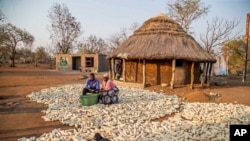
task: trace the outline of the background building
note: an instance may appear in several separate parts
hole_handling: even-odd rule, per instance
[[[108,71],[108,62],[106,58],[106,55],[96,54],[57,54],[56,57],[56,69],[59,71],[63,71],[80,70],[81,67],[82,72],[103,72]]]

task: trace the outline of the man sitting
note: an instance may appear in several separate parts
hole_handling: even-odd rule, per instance
[[[82,95],[86,95],[88,92],[93,93],[98,93],[100,89],[100,85],[99,80],[95,78],[95,74],[94,73],[90,73],[89,76],[89,77],[86,81],[86,83],[82,93]]]

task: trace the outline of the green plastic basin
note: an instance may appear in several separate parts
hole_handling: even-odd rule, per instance
[[[86,94],[88,95],[81,95],[80,98],[80,102],[82,106],[90,106],[96,104],[98,101],[99,94],[94,94],[90,93],[92,94],[88,93]]]

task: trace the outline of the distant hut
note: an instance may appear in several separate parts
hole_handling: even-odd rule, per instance
[[[176,83],[176,85],[191,84],[191,89],[194,83],[198,83],[201,73],[200,63],[207,64],[204,66],[211,66],[216,60],[210,55],[196,42],[194,38],[186,33],[180,25],[173,20],[168,17],[164,14],[159,14],[154,17],[148,20],[126,40],[114,50],[112,54],[108,58],[110,62],[110,74],[112,78],[115,78],[114,70],[114,66],[116,62],[121,62],[122,68],[122,72],[121,77],[123,81],[132,86],[138,87],[144,87],[148,85],[157,85],[162,84],[171,85],[172,89]],[[210,76],[211,72],[211,69],[208,69],[209,74],[206,75]]]

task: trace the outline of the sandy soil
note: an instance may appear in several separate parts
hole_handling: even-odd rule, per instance
[[[18,138],[25,136],[40,136],[43,132],[48,132],[56,128],[66,129],[71,127],[65,126],[58,122],[46,122],[40,117],[44,114],[39,112],[47,107],[45,105],[30,101],[27,97],[25,96],[33,91],[37,91],[44,88],[66,84],[78,83],[82,83],[86,82],[82,79],[78,78],[85,74],[82,74],[78,72],[61,73],[45,68],[41,68],[25,67],[19,66],[16,68],[0,67],[0,136],[0,140],[15,140]],[[192,91],[188,86],[180,86],[173,90],[169,89],[168,87],[154,86],[145,89],[147,89],[164,92],[168,94],[176,94],[181,97],[184,101],[195,102],[195,101],[202,102],[222,102],[239,103],[247,105],[250,105],[250,83],[246,83],[243,87],[242,85],[240,77],[236,77],[228,78],[220,77],[222,78],[213,78],[213,87],[202,89],[197,84]],[[221,96],[217,98],[206,96],[210,92],[218,92]],[[159,119],[159,121],[167,118]],[[221,85],[223,86],[216,86]],[[101,76],[97,75],[99,77]]]

